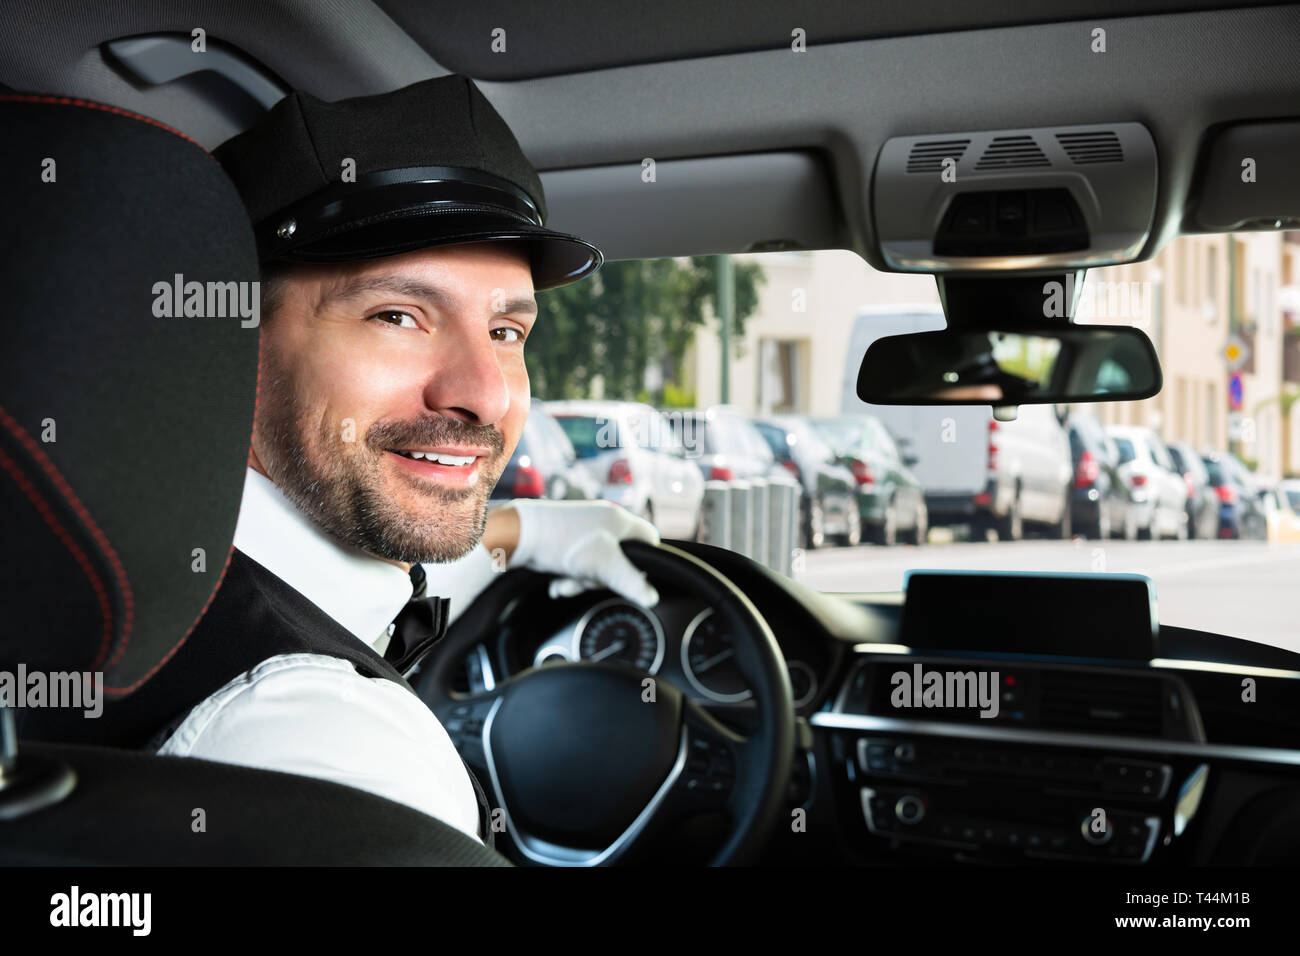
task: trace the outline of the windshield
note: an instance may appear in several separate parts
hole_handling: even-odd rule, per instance
[[[1149,400],[1022,406],[1014,421],[996,421],[988,406],[871,406],[857,399],[857,374],[867,348],[880,337],[945,328],[934,276],[880,273],[847,251],[760,253],[731,256],[733,322],[725,344],[713,311],[705,322],[696,301],[665,309],[673,286],[707,289],[708,310],[716,310],[717,258],[607,261],[602,270],[604,288],[642,290],[619,300],[626,323],[596,322],[600,285],[551,298],[559,328],[600,341],[602,376],[573,380],[566,355],[590,349],[558,343],[536,358],[535,380],[554,389],[540,398],[639,401],[661,409],[675,429],[691,414],[707,429],[672,465],[701,472],[712,496],[723,483],[745,488],[784,482],[794,495],[794,527],[777,529],[771,512],[755,515],[766,527],[767,553],[750,553],[758,544],[731,540],[707,520],[711,498],[692,503],[686,479],[662,478],[687,513],[677,525],[665,507],[652,509],[662,535],[688,537],[697,528],[706,542],[736,549],[814,589],[860,596],[902,590],[906,572],[916,568],[1144,574],[1154,582],[1161,622],[1300,649],[1291,596],[1300,571],[1300,545],[1259,494],[1269,488],[1300,510],[1300,487],[1283,491],[1279,483],[1300,474],[1300,316],[1283,308],[1300,300],[1300,233],[1263,232],[1181,237],[1149,261],[1089,271],[1077,296],[1076,323],[1133,326],[1150,338],[1160,362],[1164,387]],[[746,444],[729,423],[704,426],[703,414],[717,405],[754,424],[782,467],[759,472],[699,460],[710,451],[739,455]],[[598,454],[597,421],[560,413],[559,421],[582,459]],[[1009,339],[997,346],[1031,375],[1049,359]]]
[[[593,458],[609,449],[621,447],[620,437],[617,426],[612,418],[603,417],[556,414],[556,420],[573,446],[578,459]]]
[[[864,435],[868,434],[864,424],[841,420],[816,419],[813,424],[822,437],[837,451],[842,453],[857,451],[863,442]]]

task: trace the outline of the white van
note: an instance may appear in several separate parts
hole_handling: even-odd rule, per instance
[[[856,386],[861,359],[872,342],[883,336],[944,329],[947,321],[939,306],[931,304],[866,307],[856,317],[845,361],[842,413],[874,415],[885,424],[905,452],[918,458],[912,469],[924,489],[931,525],[969,525],[977,538],[992,527],[1003,541],[1023,537],[1025,522],[1041,525],[1053,538],[1071,536],[1069,498],[1072,473],[1069,441],[1054,405],[1021,405],[1015,422],[996,422],[990,406],[889,406],[864,403],[857,397]]]

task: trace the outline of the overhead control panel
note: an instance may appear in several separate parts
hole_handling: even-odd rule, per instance
[[[1158,188],[1154,140],[1140,123],[1131,123],[1018,129],[890,138],[883,146],[877,162],[872,190],[874,219],[883,258],[892,270],[924,272],[978,272],[1089,267],[1132,261],[1150,237]]]
[[[1225,232],[1300,228],[1300,123],[1300,119],[1236,124],[1217,130],[1208,138],[1183,231]]]

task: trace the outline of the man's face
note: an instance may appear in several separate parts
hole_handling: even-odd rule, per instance
[[[531,398],[522,345],[536,318],[531,271],[523,247],[507,243],[478,243],[429,249],[376,260],[294,267],[283,281],[261,331],[261,390],[253,438],[253,463],[333,537],[378,556],[400,562],[445,562],[464,556],[483,536],[488,498],[520,438]],[[430,459],[432,453],[453,455],[450,464]]]

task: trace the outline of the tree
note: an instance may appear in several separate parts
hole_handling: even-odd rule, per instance
[[[685,259],[656,259],[607,262],[592,279],[538,293],[539,317],[524,352],[534,395],[548,400],[590,397],[594,376],[602,376],[604,397],[614,399],[648,398],[654,404],[663,404],[666,390],[676,401],[692,390],[682,391],[682,362],[688,345],[709,314],[716,314],[716,257],[702,256]],[[756,310],[763,271],[756,263],[734,263],[735,282],[733,340],[738,346],[743,341],[744,321]],[[645,370],[654,363],[662,369],[661,386],[646,393]]]

